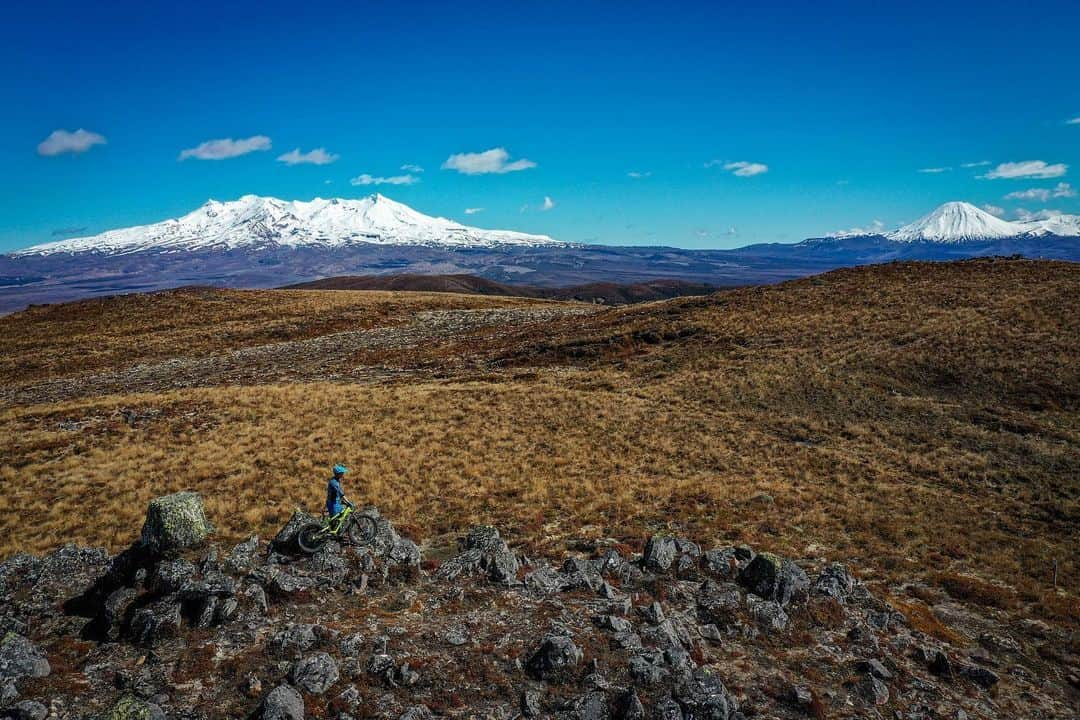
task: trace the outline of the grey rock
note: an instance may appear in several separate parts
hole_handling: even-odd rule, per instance
[[[639,613],[646,622],[652,625],[658,625],[665,620],[665,615],[659,602],[654,602],[638,610]]]
[[[673,698],[667,697],[659,699],[654,707],[653,716],[655,720],[684,720],[682,708]]]
[[[253,535],[245,541],[234,546],[224,561],[224,566],[227,571],[238,574],[248,572],[255,567],[259,550],[260,539],[257,535]]]
[[[699,617],[704,621],[723,626],[730,624],[742,603],[742,593],[737,585],[730,583],[719,584],[711,580],[706,580],[700,587],[696,597],[697,608]]]
[[[273,654],[286,657],[294,657],[314,647],[318,641],[314,624],[291,624],[272,635],[268,642],[268,646]]]
[[[645,720],[646,714],[644,707],[635,691],[629,690],[616,701],[614,709],[613,716],[617,720]]]
[[[569,712],[566,717],[573,720],[608,720],[610,715],[605,694],[599,691],[594,691],[586,694],[574,700],[568,708]]]
[[[543,712],[542,701],[542,694],[534,690],[527,690],[522,692],[520,700],[520,712],[526,717],[537,717],[541,716]]]
[[[442,564],[436,572],[436,578],[444,580],[452,580],[463,575],[486,574],[492,581],[507,584],[516,583],[516,576],[519,566],[517,558],[495,528],[491,526],[477,526],[470,529],[462,544],[463,552]]]
[[[309,523],[318,522],[317,518],[300,509],[296,509],[286,524],[282,527],[271,541],[269,547],[272,552],[283,553],[293,553],[299,550],[297,543],[297,537],[300,529]]]
[[[678,551],[675,538],[667,535],[657,534],[649,538],[643,553],[642,564],[647,569],[660,572],[665,572],[671,568],[675,561]]]
[[[193,563],[183,559],[175,559],[173,560],[165,560],[158,563],[150,577],[149,588],[152,592],[162,595],[176,594],[197,574],[197,569]]]
[[[407,708],[403,714],[399,716],[399,720],[430,720],[434,717],[430,710],[425,705],[418,705]]]
[[[140,541],[141,545],[150,552],[157,554],[200,546],[205,543],[214,530],[205,515],[202,499],[196,492],[180,492],[157,498],[150,503],[142,530]]]
[[[564,635],[550,634],[543,639],[540,645],[527,661],[526,670],[531,676],[541,680],[551,680],[560,679],[571,671],[583,658],[583,651],[576,646],[571,638]]]
[[[756,595],[767,600],[773,600],[786,607],[791,601],[805,599],[809,588],[809,580],[804,571],[792,562],[769,553],[760,553],[740,572],[739,583]]]
[[[686,717],[705,720],[731,720],[732,716],[738,712],[738,704],[735,698],[730,694],[721,680],[713,673],[703,670],[697,670],[690,681],[679,684],[674,694]]]
[[[146,645],[155,645],[164,640],[174,637],[178,634],[181,623],[181,604],[170,597],[167,597],[135,610],[130,625],[130,635],[135,642]]]
[[[650,686],[657,685],[670,675],[663,663],[663,655],[656,653],[645,653],[631,657],[628,667],[631,678],[640,686]]]
[[[526,575],[523,580],[525,587],[531,592],[537,595],[548,595],[559,591],[562,589],[564,581],[563,575],[553,568],[545,565],[537,568]]]
[[[303,658],[294,665],[290,674],[290,679],[294,685],[307,692],[316,695],[320,695],[326,692],[340,677],[339,670],[336,662],[326,652],[317,652]]]
[[[884,680],[889,680],[894,677],[893,673],[880,661],[876,659],[871,659],[859,662],[858,669],[862,671]]]
[[[119,639],[127,613],[139,593],[133,588],[122,587],[114,591],[107,596],[102,606],[98,622],[105,639],[114,642]]]
[[[882,680],[872,675],[866,675],[857,687],[861,696],[869,703],[876,705],[883,705],[888,703],[890,695],[888,688]]]
[[[999,676],[989,669],[975,665],[963,664],[958,667],[958,674],[970,680],[977,685],[986,689],[990,688],[997,684],[999,680]]]
[[[125,695],[119,699],[107,716],[107,720],[166,720],[165,714],[157,704],[143,700],[132,695]]]
[[[789,618],[780,603],[770,600],[764,600],[750,599],[749,604],[749,609],[759,629],[766,634],[772,634],[782,632],[788,627]]]
[[[271,690],[263,700],[260,709],[260,720],[304,720],[304,704],[302,696],[295,688],[283,684]]]
[[[355,657],[359,656],[365,643],[365,639],[363,635],[359,633],[352,633],[342,638],[339,643],[339,649],[342,655],[346,657]]]
[[[48,708],[40,702],[29,700],[25,700],[17,703],[12,707],[6,711],[6,716],[14,720],[44,720],[48,715]]]
[[[25,637],[15,634],[9,634],[0,641],[0,678],[6,678],[19,679],[28,677],[35,678],[48,676],[52,670],[44,653],[33,643]]]
[[[815,595],[833,598],[841,602],[845,601],[855,588],[855,580],[845,566],[839,563],[832,563],[826,567],[815,580],[810,592]]]
[[[633,631],[633,625],[627,619],[614,615],[603,615],[598,617],[595,621],[598,627],[618,633],[629,633]]]

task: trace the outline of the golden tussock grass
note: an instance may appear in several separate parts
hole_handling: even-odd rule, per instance
[[[1061,588],[1075,587],[1080,493],[1080,357],[1080,267],[1064,263],[998,261],[949,264],[904,264],[842,271],[788,284],[636,306],[521,327],[482,328],[445,339],[352,359],[445,375],[378,384],[320,382],[178,389],[155,394],[107,396],[0,409],[0,552],[43,551],[69,540],[120,547],[135,538],[149,499],[180,488],[200,491],[224,540],[274,533],[296,505],[319,509],[329,464],[348,464],[346,492],[427,538],[460,532],[473,522],[493,523],[531,552],[560,551],[587,526],[630,545],[658,527],[684,532],[705,543],[742,542],[796,556],[821,555],[851,563],[878,579],[936,581],[962,600],[1011,610],[1021,601],[1041,615],[1075,623],[1075,594],[1049,588],[1055,560]],[[118,413],[129,408],[142,418],[130,427]],[[931,615],[922,618],[929,634],[942,633]],[[344,303],[319,297],[294,303]],[[208,312],[191,299],[194,318]],[[179,338],[203,332],[179,327]]]

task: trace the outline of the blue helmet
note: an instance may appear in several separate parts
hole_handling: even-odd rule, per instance
[[[344,465],[338,464],[333,467],[333,471],[335,475],[342,475],[347,472],[347,468]]]

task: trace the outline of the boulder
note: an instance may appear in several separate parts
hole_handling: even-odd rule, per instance
[[[339,671],[336,663],[326,652],[318,652],[303,658],[294,665],[290,674],[290,679],[294,685],[308,693],[315,695],[320,695],[326,692],[339,678]]]
[[[782,607],[778,602],[770,600],[761,600],[751,597],[748,601],[748,607],[759,629],[766,634],[772,634],[782,632],[788,627],[789,617]]]
[[[304,720],[304,704],[302,696],[294,687],[282,684],[270,691],[262,701],[259,712],[259,719],[264,720]]]
[[[150,577],[149,588],[152,592],[162,595],[174,594],[180,591],[198,572],[194,564],[184,559],[164,560],[157,564]]]
[[[142,530],[140,544],[151,553],[158,554],[200,546],[206,542],[213,529],[205,514],[202,499],[196,492],[181,492],[157,498],[150,503]]]
[[[526,663],[526,671],[533,677],[540,680],[558,680],[566,676],[583,658],[583,651],[577,647],[571,638],[565,635],[549,634],[544,638],[539,646]]]
[[[643,566],[648,569],[660,572],[665,572],[671,568],[675,560],[677,552],[675,538],[670,536],[657,534],[652,536],[647,542],[642,559]]]
[[[726,547],[709,550],[703,554],[700,561],[701,569],[709,575],[724,580],[735,580],[743,568],[754,558],[755,554],[751,549],[744,547]]]
[[[740,572],[739,583],[756,595],[767,600],[773,600],[785,607],[793,600],[805,599],[809,588],[809,580],[804,571],[792,562],[769,553],[760,553]]]
[[[0,678],[6,678],[19,679],[29,677],[35,678],[48,676],[52,670],[45,655],[36,645],[26,638],[18,634],[10,633],[0,640]]]

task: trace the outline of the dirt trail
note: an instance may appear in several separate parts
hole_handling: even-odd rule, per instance
[[[85,373],[47,381],[0,388],[0,406],[24,405],[119,393],[156,392],[179,388],[216,385],[319,380],[343,380],[375,382],[401,373],[393,369],[379,366],[352,366],[348,360],[358,352],[411,347],[486,327],[511,324],[516,326],[547,322],[563,317],[593,313],[602,308],[583,305],[482,310],[425,311],[417,313],[413,321],[402,325],[336,333],[309,339],[247,347],[212,356],[184,357],[139,364],[113,371]]]

